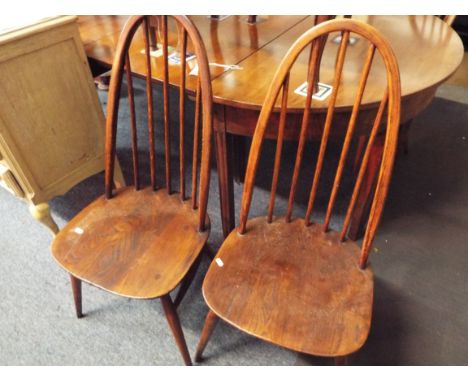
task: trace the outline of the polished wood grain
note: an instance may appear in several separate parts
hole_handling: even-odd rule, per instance
[[[287,30],[306,18],[308,16],[262,16],[262,22],[249,25],[245,16],[231,16],[221,21],[215,20],[205,16],[190,16],[190,20],[194,23],[201,35],[205,45],[209,61],[213,64],[237,64],[256,51],[272,41]],[[97,16],[79,16],[87,56],[109,68],[112,63],[121,27],[121,18],[115,19],[115,16],[108,16],[107,28],[103,28],[101,18]],[[134,62],[133,72],[138,75],[145,75],[145,65],[142,61],[143,39],[142,34],[137,34],[130,53]],[[174,23],[170,22],[168,26],[169,44],[173,47],[177,46],[177,30]],[[211,77],[216,78],[224,73],[226,69],[210,64]],[[156,70],[157,64],[153,64],[153,78],[158,81],[163,78],[162,70]],[[196,79],[191,76],[187,80],[187,88],[193,92],[196,88]],[[171,84],[178,85],[179,79],[177,74],[171,72]],[[187,52],[194,52],[190,42],[187,48]],[[189,61],[188,64],[192,70],[194,61]],[[162,28],[156,34],[162,37]],[[156,63],[162,61],[156,58],[152,61]],[[94,33],[95,38],[89,37]],[[174,72],[179,68],[174,67]],[[112,29],[113,33],[107,33]]]
[[[365,342],[370,328],[373,292],[373,277],[367,261],[386,198],[396,150],[400,117],[400,84],[398,64],[388,41],[374,28],[360,21],[341,19],[322,23],[304,33],[291,47],[279,66],[271,83],[255,129],[247,167],[238,228],[230,233],[222,245],[204,280],[203,289],[205,300],[213,313],[245,332],[286,348],[319,356],[342,357],[357,351]],[[371,209],[362,246],[358,245],[344,235],[330,229],[329,223],[355,127],[357,114],[362,104],[369,76],[378,55],[385,66],[386,81],[383,85],[383,97],[379,111],[375,117],[373,135],[376,135],[386,109],[382,160],[377,166],[379,173],[375,191],[370,197]],[[309,54],[307,94],[304,101],[302,124],[293,173],[287,210],[284,216],[273,217],[271,198],[268,216],[249,219],[249,215],[261,150],[271,116],[279,99],[282,106],[280,117],[286,108],[291,73],[302,51]],[[367,52],[360,76],[359,87],[347,128],[336,170],[324,225],[312,219],[312,210],[322,171],[331,125],[336,112],[335,105],[340,88],[351,33],[367,43]],[[299,175],[310,111],[313,106],[312,94],[319,66],[322,37],[337,32],[342,36],[337,53],[333,86],[322,131],[305,219],[295,217],[291,214]],[[352,206],[361,187],[360,180],[369,163],[368,156],[375,141],[371,140],[367,146],[351,199]],[[213,325],[213,318],[209,316],[196,355],[200,359]],[[277,180],[282,137],[278,137],[272,184],[273,200]],[[282,135],[283,127],[277,134]]]
[[[197,56],[198,74],[197,108],[195,129],[200,136],[196,141],[193,150],[197,152],[195,166],[200,179],[192,187],[192,196],[185,195],[185,182],[181,181],[179,189],[173,191],[171,182],[169,85],[171,72],[177,73],[181,80],[180,96],[184,97],[186,93],[184,77],[188,75],[185,55],[181,55],[181,70],[169,70],[169,59],[168,16],[133,16],[126,22],[116,48],[108,99],[105,146],[105,194],[86,207],[66,225],[53,242],[52,249],[53,256],[64,269],[70,273],[77,315],[82,317],[81,298],[81,280],[118,295],[139,299],[149,299],[160,298],[171,330],[186,365],[192,364],[176,310],[185,295],[199,264],[199,258],[209,236],[210,226],[207,209],[210,172],[212,121],[212,93],[208,61],[201,36],[192,22],[186,16],[171,16],[171,20],[175,22],[185,38],[184,46],[189,41]],[[139,155],[132,73],[135,63],[130,50],[135,36],[142,33],[144,48],[141,58],[145,64],[150,166],[150,186],[143,186],[140,181]],[[124,72],[126,77],[130,112],[134,187],[114,187],[114,174],[119,106]],[[150,53],[150,35],[152,27],[162,28],[161,48],[163,53],[155,68],[163,73],[163,94],[161,105],[155,106],[153,95],[153,77],[154,61]],[[163,143],[165,151],[164,176],[156,172],[154,107],[163,111]],[[180,153],[184,150],[183,137],[188,126],[180,125]],[[168,294],[179,285],[181,286],[175,303]],[[181,100],[179,114],[183,121],[186,115],[185,103]],[[164,180],[165,187],[160,187],[158,181]]]
[[[80,279],[116,294],[128,297],[149,299],[162,296],[175,289],[197,258],[209,235],[209,231],[198,232],[198,211],[192,209],[190,201],[182,202],[178,194],[168,195],[164,188],[154,192],[149,186],[137,192],[131,187],[115,190],[114,198],[108,199],[101,197],[83,210],[68,223],[57,236],[52,245],[52,253],[61,266]]]
[[[361,270],[358,266],[360,250],[356,244],[350,241],[342,243],[337,232],[325,234],[321,225],[306,226],[303,219],[292,220],[291,224],[277,218],[270,225],[265,217],[250,219],[248,233],[242,236],[234,230],[224,242],[208,272],[203,285],[203,295],[209,307],[216,315],[243,331],[272,343],[297,351],[315,355],[332,357],[351,353],[358,350],[365,342],[370,327],[373,296],[373,281],[371,269]],[[218,266],[217,259],[222,261],[223,266]]]
[[[409,99],[429,96],[424,91],[438,86],[454,73],[460,64],[463,57],[463,46],[460,37],[440,19],[433,16],[353,16],[353,19],[363,21],[376,28],[390,43],[400,66],[403,102],[402,119],[404,121],[418,114],[427,104],[405,104]],[[241,62],[243,70],[231,71],[213,81],[214,102],[245,109],[261,109],[267,90],[274,76],[277,67],[292,44],[300,35],[315,25],[315,18],[312,16],[305,19]],[[359,86],[360,74],[366,58],[367,47],[362,38],[349,48],[347,55],[347,64],[344,69],[342,81],[346,84],[339,93],[336,102],[337,110],[343,112],[351,110],[354,102],[354,97]],[[288,103],[288,112],[303,113],[303,97],[294,93],[295,89],[305,81],[308,56],[306,51],[299,58],[296,66],[291,73]],[[362,102],[367,108],[376,108],[382,95],[381,90],[385,80],[385,66],[381,60],[376,60],[369,75],[368,84]],[[328,84],[332,83],[336,55],[339,45],[331,41],[339,34],[335,33],[329,36],[322,58],[323,65],[320,72],[320,81]],[[326,112],[328,101],[314,103],[314,109],[318,112]],[[250,126],[252,136],[255,126]],[[249,86],[255,80],[256,87]],[[278,100],[277,111],[280,106]]]
[[[129,17],[128,15],[96,15],[92,16],[79,16],[77,20],[80,32],[81,39],[85,47],[105,36],[115,35],[117,31],[121,31]]]

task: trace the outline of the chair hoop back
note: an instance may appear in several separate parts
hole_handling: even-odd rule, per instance
[[[177,70],[169,67],[169,58],[168,17],[174,18],[177,26],[180,51],[180,68],[178,85],[180,90],[179,101],[179,155],[180,185],[179,190],[182,200],[186,199],[184,140],[185,99],[188,92],[195,93],[195,109],[192,181],[192,208],[199,208],[199,228],[204,231],[209,189],[212,123],[212,93],[209,66],[204,44],[198,30],[187,16],[131,16],[124,26],[117,45],[111,75],[107,109],[105,156],[105,196],[110,199],[113,195],[113,182],[116,146],[117,126],[121,88],[124,72],[127,80],[131,126],[133,166],[133,179],[136,190],[140,188],[138,157],[137,135],[131,62],[130,47],[138,29],[142,28],[146,69],[146,91],[148,102],[148,120],[150,175],[152,188],[156,191],[156,169],[155,160],[153,86],[154,79],[152,73],[162,65],[162,76],[164,123],[165,171],[165,186],[168,193],[172,193],[171,178],[170,116],[169,103],[169,73]],[[186,57],[189,44],[193,47],[198,67],[198,76],[196,89],[189,90],[186,85],[187,69],[188,67]],[[162,48],[162,62],[155,60],[150,54],[152,46]],[[162,36],[160,43],[154,43],[156,36],[152,34],[156,25],[160,28]],[[199,129],[201,113],[201,159],[199,159]],[[200,160],[199,190],[197,186],[198,164]]]
[[[341,75],[351,33],[359,35],[369,43],[369,47],[361,74],[354,104],[349,121],[328,205],[324,226],[324,231],[328,230],[332,211],[340,184],[343,171],[369,74],[376,50],[384,61],[387,78],[387,86],[376,115],[351,198],[341,233],[341,241],[346,237],[351,217],[369,160],[370,152],[386,110],[386,134],[379,174],[363,242],[360,266],[364,268],[381,215],[388,190],[397,144],[400,115],[400,87],[399,70],[396,58],[387,40],[373,27],[360,21],[349,19],[336,19],[318,24],[303,34],[291,47],[281,62],[267,93],[256,127],[252,142],[245,179],[244,191],[241,204],[239,233],[245,234],[261,148],[269,122],[279,96],[281,93],[281,104],[276,151],[268,216],[268,222],[272,220],[286,119],[290,72],[299,55],[310,45],[310,51],[307,78],[307,92],[289,198],[286,221],[291,221],[291,217],[299,172],[311,113],[312,96],[318,76],[323,46],[330,33],[341,32],[341,40],[336,59],[335,73],[332,90],[329,100],[311,189],[304,224],[309,225],[316,195],[333,118],[339,88],[342,83]]]

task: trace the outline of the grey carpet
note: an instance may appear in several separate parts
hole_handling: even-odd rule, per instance
[[[410,133],[410,154],[398,156],[388,202],[371,257],[371,262],[376,276],[374,314],[370,336],[364,347],[350,359],[351,364],[397,365],[468,364],[468,307],[466,300],[468,293],[468,179],[465,175],[468,162],[468,89],[451,86],[443,86],[432,104],[415,120]],[[182,361],[158,301],[136,301],[116,296],[87,285],[82,286],[85,318],[78,320],[75,316],[68,276],[54,261],[49,252],[51,237],[47,230],[32,219],[25,204],[0,188],[0,292],[0,365],[181,365]],[[274,346],[245,334],[222,322],[216,328],[205,352],[204,365],[331,365],[331,360],[296,353]],[[201,268],[179,311],[189,350],[193,356],[207,310],[201,292],[201,284],[209,261],[205,256]],[[61,227],[83,207],[103,192],[103,174],[98,174],[77,185],[64,196],[55,198],[51,203],[53,216]],[[210,252],[215,252],[222,242],[216,172],[213,167],[209,208],[213,228],[208,244]],[[119,128],[118,152],[127,180],[131,179],[130,150],[128,140],[128,115],[124,97]],[[269,172],[263,164],[254,201],[252,215],[264,214]],[[326,175],[323,180],[324,189],[319,196],[317,218],[321,217],[331,181]],[[284,172],[292,166],[295,146],[291,143],[285,149]],[[341,223],[345,200],[340,197],[333,225]],[[144,111],[144,87],[137,83],[137,105]],[[284,209],[287,186],[286,182],[279,189],[279,210]],[[307,195],[304,191],[298,195],[297,215],[304,210]],[[235,186],[237,216],[242,186]],[[146,127],[144,118],[138,121],[143,141]],[[265,147],[266,158],[270,157],[274,146],[268,142]],[[304,170],[304,183],[309,182],[310,171]],[[104,108],[107,93],[99,93]],[[159,165],[163,164],[162,151],[158,150]],[[143,167],[148,164],[143,153],[140,157]],[[334,157],[335,148],[331,147],[330,158]],[[344,183],[343,190],[349,189],[349,184]]]

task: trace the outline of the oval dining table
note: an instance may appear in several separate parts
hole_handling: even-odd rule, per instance
[[[316,16],[258,16],[255,24],[247,23],[247,16],[233,16],[218,20],[204,16],[191,17],[198,28],[204,41],[211,65],[214,106],[215,148],[218,172],[223,233],[225,238],[235,226],[233,183],[233,163],[243,159],[238,155],[239,137],[252,137],[268,88],[279,64],[289,48],[299,36],[315,24]],[[398,61],[400,71],[402,99],[400,132],[405,135],[412,120],[430,104],[438,87],[452,75],[461,64],[464,52],[462,41],[456,32],[440,18],[433,16],[351,16],[373,26],[390,42]],[[367,46],[358,39],[348,46],[340,90],[337,97],[331,137],[338,139],[344,136],[357,88]],[[367,84],[359,115],[356,134],[363,137],[370,132],[371,123],[383,94],[386,78],[382,61],[376,56]],[[88,20],[81,18],[82,37],[88,57],[105,66],[111,65],[119,31],[114,28],[96,27],[93,34],[83,27]],[[304,97],[293,92],[306,79],[307,52],[300,56],[291,73],[285,138],[293,140],[297,138],[304,106]],[[355,239],[363,229],[368,202],[382,149],[383,140],[376,139],[372,153],[374,166],[369,166],[354,214],[349,236]],[[331,85],[339,37],[330,35],[324,49],[319,81]],[[135,46],[131,54],[133,73],[142,75],[138,61],[144,61],[140,46]],[[312,110],[316,121],[325,118],[328,101],[312,103]],[[279,114],[273,113],[267,136],[275,138]],[[308,136],[311,140],[319,136],[321,123],[310,124]],[[156,82],[161,80],[163,74],[155,58],[153,76]],[[195,90],[196,80],[188,75],[187,88]],[[173,68],[175,76],[171,76],[171,83],[178,85],[178,72]],[[115,25],[121,25],[124,19],[113,20]]]

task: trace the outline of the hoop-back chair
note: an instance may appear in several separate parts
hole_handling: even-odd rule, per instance
[[[398,64],[389,44],[376,29],[360,21],[341,19],[321,23],[303,34],[292,46],[282,61],[271,84],[258,120],[249,156],[241,207],[239,227],[229,234],[209,268],[203,284],[203,294],[209,310],[197,349],[195,360],[199,361],[219,317],[245,332],[272,343],[296,351],[319,356],[333,357],[339,363],[362,346],[367,338],[371,323],[373,296],[373,273],[367,262],[387,194],[397,145],[400,108],[400,86]],[[321,177],[338,94],[341,86],[345,86],[341,79],[350,33],[359,35],[367,49],[353,107],[336,168],[323,224],[311,220],[313,210]],[[333,90],[326,103],[321,104],[327,111],[325,122],[320,126],[321,136],[317,159],[306,170],[313,173],[305,218],[293,218],[292,214],[309,123],[316,121],[311,112],[311,99],[322,38],[337,31],[342,33],[334,71]],[[345,218],[340,233],[331,229],[330,222],[337,197],[366,85],[377,51],[386,67],[387,79],[382,87],[382,96],[377,101],[378,108],[359,171],[354,181]],[[307,93],[285,217],[273,217],[278,182],[290,182],[279,175],[288,100],[291,68],[301,52],[310,47],[307,75]],[[361,248],[347,237],[351,217],[369,160],[371,149],[379,130],[385,131],[385,145],[367,227]],[[260,154],[272,111],[276,106],[280,113],[268,211],[267,216],[248,218]],[[386,119],[386,126],[381,126],[381,122]]]
[[[106,132],[105,161],[105,194],[89,205],[68,223],[57,236],[52,245],[52,254],[61,266],[70,274],[77,316],[82,318],[81,280],[118,295],[139,299],[151,299],[160,298],[168,321],[186,365],[191,362],[176,310],[190,283],[198,265],[201,252],[209,236],[210,226],[207,210],[211,148],[212,114],[212,94],[208,62],[204,45],[200,35],[193,23],[186,16],[172,16],[178,25],[181,50],[179,68],[168,64],[168,16],[161,16],[163,56],[156,59],[150,58],[149,37],[150,20],[155,16],[131,16],[123,29],[115,53],[108,98]],[[117,126],[121,88],[124,72],[127,80],[133,164],[133,186],[116,189],[112,188],[116,146]],[[146,82],[149,147],[150,186],[143,186],[140,175],[135,101],[130,62],[137,59],[146,63]],[[186,185],[187,173],[185,159],[184,125],[187,93],[186,82],[188,67],[185,59],[188,45],[195,52],[199,70],[195,88],[191,93],[195,95],[195,112],[191,185]],[[179,156],[180,184],[177,192],[172,189],[170,131],[169,90],[169,71],[176,71],[179,75]],[[165,174],[156,174],[155,127],[152,70],[162,74],[163,102],[159,109],[164,111],[164,124],[160,127],[164,132]],[[145,54],[139,51],[130,57],[129,50],[135,35],[143,35]],[[173,303],[169,293],[179,285],[180,289]],[[157,188],[157,177],[165,180],[165,187]]]

